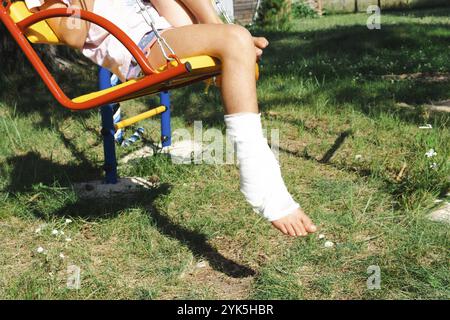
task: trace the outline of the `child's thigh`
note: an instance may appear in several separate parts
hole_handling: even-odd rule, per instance
[[[240,54],[249,54],[241,50],[245,46],[251,48],[254,56],[253,40],[250,33],[244,28],[236,25],[222,24],[196,24],[167,30],[164,32],[163,36],[174,50],[177,56],[182,57],[187,57],[199,55],[208,55],[223,59],[227,53],[233,51]],[[164,64],[165,60],[157,44],[152,47],[149,60],[152,66],[159,66]]]

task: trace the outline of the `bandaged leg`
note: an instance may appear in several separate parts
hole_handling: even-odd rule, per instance
[[[240,173],[240,188],[246,199],[251,204],[255,211],[266,217],[270,221],[274,221],[292,213],[301,206],[293,200],[287,189],[282,178],[279,164],[263,135],[260,114],[252,113],[238,113],[224,116],[227,129],[227,134],[235,147]]]

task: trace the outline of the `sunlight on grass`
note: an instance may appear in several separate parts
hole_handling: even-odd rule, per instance
[[[429,222],[425,216],[434,205],[434,200],[448,192],[450,137],[448,114],[430,113],[422,105],[450,98],[450,80],[428,80],[437,73],[450,75],[450,19],[439,10],[383,13],[382,30],[366,30],[366,14],[342,15],[297,21],[292,31],[266,34],[272,44],[263,57],[258,90],[264,127],[281,130],[280,160],[288,188],[320,227],[319,233],[307,239],[291,239],[280,235],[250,209],[239,192],[238,171],[234,166],[174,165],[163,155],[132,162],[119,168],[120,174],[126,176],[159,176],[161,187],[131,199],[118,199],[110,202],[78,200],[71,187],[73,182],[97,179],[101,176],[102,152],[98,112],[72,113],[57,106],[35,75],[20,71],[0,75],[0,215],[0,297],[8,299],[208,299],[222,298],[295,299],[388,299],[449,298],[448,249],[450,242],[448,225]],[[205,95],[203,84],[173,92],[173,128],[192,128],[194,120],[204,120],[204,127],[224,130],[220,97],[216,90]],[[83,73],[76,69],[73,75],[58,75],[73,92],[86,90],[95,84],[93,69]],[[81,267],[81,289],[67,289],[67,266],[72,264]],[[381,290],[369,290],[366,284],[368,267],[373,265],[381,268]],[[151,97],[121,104],[128,115],[142,110],[157,100]],[[158,141],[158,119],[144,123],[147,140]],[[86,80],[80,88],[71,86],[71,77]],[[121,157],[140,147],[136,145],[128,149],[118,148]],[[28,85],[34,96],[24,95],[23,85]],[[398,103],[410,104],[411,109],[399,108]],[[430,158],[425,155],[432,148],[437,154]],[[415,78],[387,77],[420,74]],[[325,248],[325,241],[333,241],[333,247]],[[433,129],[418,129],[430,123]],[[47,254],[36,252],[41,246]],[[64,231],[54,236],[53,230]]]

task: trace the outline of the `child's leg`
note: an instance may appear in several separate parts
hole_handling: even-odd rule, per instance
[[[274,226],[283,232],[293,236],[305,235],[309,232],[314,232],[316,228],[291,197],[287,191],[281,176],[278,164],[262,135],[261,123],[259,118],[256,92],[255,69],[256,61],[254,43],[251,35],[245,28],[234,25],[206,24],[208,25],[193,25],[167,30],[163,35],[180,57],[185,57],[206,54],[219,58],[222,62],[222,84],[221,89],[225,107],[227,130],[236,145],[238,158],[240,163],[241,183],[241,189],[249,202],[271,221]],[[156,45],[151,51],[149,61],[154,66],[162,65],[165,61]]]
[[[185,57],[206,54],[219,58],[222,62],[222,91],[225,108],[225,113],[230,114],[241,112],[249,112],[258,113],[256,92],[255,69],[256,57],[254,53],[254,47],[250,33],[244,28],[236,25],[216,24],[197,24],[166,30],[163,35],[174,50],[177,55],[181,57]],[[164,65],[165,61],[158,46],[156,44],[151,50],[149,61],[154,66]],[[245,104],[241,103],[245,100]]]
[[[151,0],[152,4],[156,9],[160,15],[167,19],[174,27],[188,26],[194,24],[198,22],[194,16],[183,4],[178,1],[174,0]],[[257,57],[260,58],[262,55],[264,50],[269,44],[266,38],[262,37],[253,37]],[[220,19],[214,10],[214,13],[209,14],[209,19],[208,24],[213,24],[222,23]],[[212,9],[212,5],[210,2],[211,7]]]

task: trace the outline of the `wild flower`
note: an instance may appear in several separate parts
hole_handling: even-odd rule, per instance
[[[424,154],[429,158],[436,156],[437,154],[434,149],[431,149]]]
[[[326,241],[324,245],[326,248],[330,248],[334,246],[334,243],[331,241]]]

